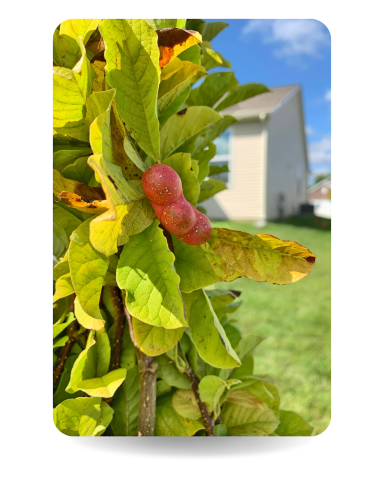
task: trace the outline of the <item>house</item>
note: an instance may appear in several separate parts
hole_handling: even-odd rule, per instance
[[[331,218],[331,176],[329,176],[322,180],[308,189],[308,202],[314,205],[314,212],[316,216],[326,218]]]
[[[214,219],[252,220],[261,225],[266,221],[296,214],[299,210],[301,204],[307,202],[307,184],[308,164],[301,92],[300,85],[274,88],[270,92],[262,94],[239,103],[220,113],[229,114],[238,119],[221,137],[216,140],[217,153],[211,163],[226,164],[231,172],[212,177],[225,181],[227,188],[202,204],[206,209],[209,216]]]

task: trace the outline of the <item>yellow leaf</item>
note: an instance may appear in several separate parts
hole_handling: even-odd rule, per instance
[[[314,265],[316,257],[309,249],[291,241],[283,241],[271,235],[266,234],[252,235],[244,232],[220,228],[214,228],[210,239],[202,246],[215,271],[218,281],[231,281],[238,277],[245,276],[256,281],[272,283],[281,285],[295,282],[307,276],[311,271]]]
[[[162,68],[174,58],[180,54],[181,52],[194,45],[202,42],[202,38],[199,32],[191,30],[184,30],[176,28],[166,28],[161,30],[157,30],[158,38],[158,44],[160,53],[159,66]]]
[[[82,308],[79,302],[77,296],[74,303],[75,316],[80,325],[87,329],[97,331],[103,329],[105,325],[105,321],[93,317],[87,314]]]

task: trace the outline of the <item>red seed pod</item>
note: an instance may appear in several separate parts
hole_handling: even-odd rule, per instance
[[[177,200],[182,194],[182,182],[177,172],[167,165],[157,164],[156,165],[149,167],[144,173],[142,177],[142,185],[145,194],[150,201],[159,205],[167,205]]]
[[[210,239],[212,231],[212,226],[210,220],[203,214],[193,207],[192,208],[194,209],[196,218],[196,223],[192,229],[188,232],[178,237],[181,241],[190,245],[201,245]]]
[[[186,233],[193,228],[196,222],[196,218],[193,206],[182,197],[176,201],[163,207],[160,220],[163,226],[170,232],[178,236]]]

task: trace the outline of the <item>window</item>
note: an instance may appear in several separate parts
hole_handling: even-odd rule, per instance
[[[225,183],[227,187],[231,187],[233,177],[232,146],[232,135],[230,130],[226,130],[222,135],[214,140],[216,147],[216,156],[211,160],[210,164],[213,168],[214,166],[220,167],[227,166],[229,172],[222,172],[217,174],[212,177]],[[210,169],[215,171],[215,168]]]

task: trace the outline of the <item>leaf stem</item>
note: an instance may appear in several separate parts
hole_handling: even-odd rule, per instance
[[[154,436],[155,427],[156,405],[156,389],[157,365],[153,358],[142,352],[138,346],[135,338],[132,323],[131,316],[125,304],[125,297],[124,299],[124,310],[128,324],[131,338],[136,350],[139,372],[139,406],[138,429],[138,436]]]
[[[194,394],[202,415],[205,427],[207,432],[207,436],[214,436],[214,423],[212,418],[209,414],[205,403],[201,401],[199,392],[198,387],[198,381],[190,366],[185,372],[186,376],[187,376],[191,384]]]

